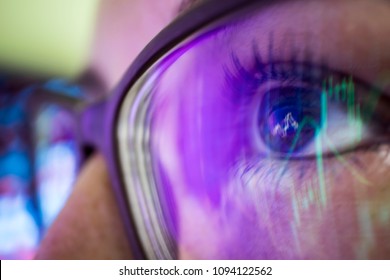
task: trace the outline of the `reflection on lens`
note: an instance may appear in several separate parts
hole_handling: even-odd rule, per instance
[[[132,213],[143,248],[149,258],[232,259],[385,259],[390,257],[390,214],[389,141],[390,101],[388,93],[390,57],[388,53],[390,40],[379,34],[390,34],[390,5],[385,1],[316,1],[308,3],[300,1],[280,1],[268,6],[229,16],[223,21],[210,26],[187,39],[159,61],[131,88],[122,105],[118,130],[120,158]]]

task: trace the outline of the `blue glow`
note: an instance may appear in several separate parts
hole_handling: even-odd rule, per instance
[[[74,148],[68,143],[58,143],[41,150],[39,154],[38,161],[39,170],[38,177],[38,195],[41,206],[43,222],[46,227],[50,226],[50,225],[63,207],[71,192],[76,174],[77,164],[77,158],[75,157]]]

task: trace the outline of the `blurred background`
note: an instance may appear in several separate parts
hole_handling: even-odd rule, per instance
[[[72,111],[62,106],[42,102],[36,99],[37,93],[56,96],[73,100],[82,100],[90,98],[91,92],[79,83],[79,79],[86,70],[90,54],[91,43],[96,22],[99,0],[36,0],[32,1],[18,0],[0,0],[0,221],[0,259],[33,259],[37,247],[45,232],[61,209],[69,196],[80,162],[80,154],[77,148],[77,122]]]

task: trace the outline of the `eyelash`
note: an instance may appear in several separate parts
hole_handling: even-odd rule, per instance
[[[323,78],[331,75],[339,77],[344,77],[349,75],[330,70],[326,65],[317,65],[308,61],[304,62],[298,62],[296,58],[292,56],[288,61],[271,60],[267,63],[263,63],[261,56],[254,45],[253,50],[253,57],[252,61],[254,62],[252,67],[244,67],[237,55],[233,51],[231,54],[231,62],[233,67],[229,68],[226,64],[224,68],[225,76],[225,84],[233,94],[236,94],[235,99],[250,99],[264,83],[271,81],[275,81],[292,85],[298,81],[306,84],[309,86],[315,86],[322,85]],[[241,88],[244,84],[245,88]]]

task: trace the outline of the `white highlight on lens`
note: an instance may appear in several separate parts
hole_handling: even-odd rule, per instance
[[[274,128],[272,132],[273,136],[279,135],[280,137],[284,138],[288,135],[287,134],[288,129],[292,127],[295,130],[293,131],[297,131],[299,124],[293,117],[291,112],[289,112],[285,117],[283,121],[282,122],[282,126],[281,124],[277,124]]]

